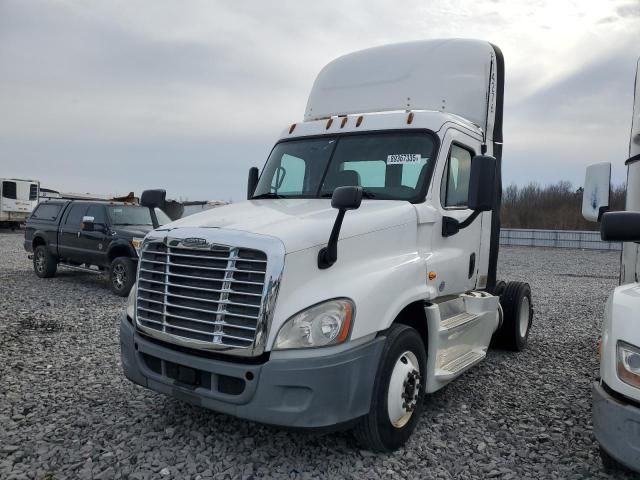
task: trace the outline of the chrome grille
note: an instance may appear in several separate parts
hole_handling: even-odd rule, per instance
[[[221,347],[250,348],[254,344],[260,321],[267,263],[267,257],[264,252],[251,249],[214,245],[205,249],[189,248],[167,245],[163,242],[149,242],[144,245],[140,260],[137,294],[137,321],[140,326],[182,338],[217,345]]]

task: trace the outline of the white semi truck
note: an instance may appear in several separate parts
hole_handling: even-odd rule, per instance
[[[491,344],[514,350],[525,349],[533,314],[529,284],[518,282],[505,283],[496,279],[499,247],[504,66],[501,50],[488,42],[456,39],[422,41],[368,49],[337,58],[320,72],[310,94],[303,122],[286,126],[261,171],[250,169],[247,201],[188,216],[149,233],[143,243],[137,285],[132,291],[120,331],[122,363],[125,375],[137,384],[210,409],[269,424],[324,429],[353,427],[364,447],[379,451],[391,451],[404,443],[415,428],[423,407],[423,396],[441,388],[484,359]],[[161,190],[144,194],[142,203],[152,208],[162,200]]]
[[[599,443],[604,466],[608,469],[623,467],[640,472],[640,153],[640,63],[639,59],[636,73],[634,103],[627,169],[627,186],[625,211],[608,213],[611,164],[603,163],[592,165],[587,170],[583,202],[583,214],[587,220],[601,221],[601,233],[603,240],[624,242],[621,257],[620,286],[611,293],[605,307],[601,338],[599,342],[600,377],[593,385],[593,417],[594,433]]]
[[[10,178],[0,178],[0,224],[14,228],[23,223],[37,205],[39,197],[39,182],[34,180],[30,180]]]

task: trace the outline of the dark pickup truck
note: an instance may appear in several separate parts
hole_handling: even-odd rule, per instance
[[[33,265],[35,273],[42,278],[47,278],[55,275],[59,264],[73,269],[98,273],[108,273],[110,286],[113,292],[121,296],[127,296],[135,280],[138,255],[137,251],[145,235],[156,226],[171,222],[170,218],[159,208],[152,209],[135,203],[101,201],[51,200],[39,204],[26,222],[24,247],[27,252],[33,252]]]

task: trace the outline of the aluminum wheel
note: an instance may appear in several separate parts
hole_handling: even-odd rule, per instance
[[[126,270],[124,264],[118,263],[112,268],[112,282],[115,288],[119,290],[125,286],[127,278]]]
[[[35,258],[35,268],[38,273],[43,273],[45,269],[46,260],[45,257],[45,253],[40,250],[36,253]]]
[[[387,393],[387,408],[389,419],[394,427],[401,428],[407,424],[412,416],[417,404],[419,397],[421,385],[420,368],[417,358],[413,352],[409,351],[405,351],[397,360],[392,372]]]
[[[521,302],[519,313],[519,332],[522,338],[526,337],[529,327],[530,317],[530,304],[528,296],[523,296]]]

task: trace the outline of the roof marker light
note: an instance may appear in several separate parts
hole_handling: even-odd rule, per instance
[[[407,124],[411,124],[413,120],[414,116],[414,114],[413,112],[409,112],[407,119]]]
[[[346,125],[347,121],[347,117],[346,116],[344,117],[343,118],[341,122],[340,128],[342,128]]]
[[[289,134],[292,134],[296,126],[296,123],[295,123],[291,125],[289,130]]]
[[[359,127],[361,124],[363,120],[363,116],[361,116],[363,115],[359,116],[356,122],[356,127]]]
[[[330,118],[327,122],[326,126],[326,130],[328,130],[331,126],[333,122],[333,118]]]

